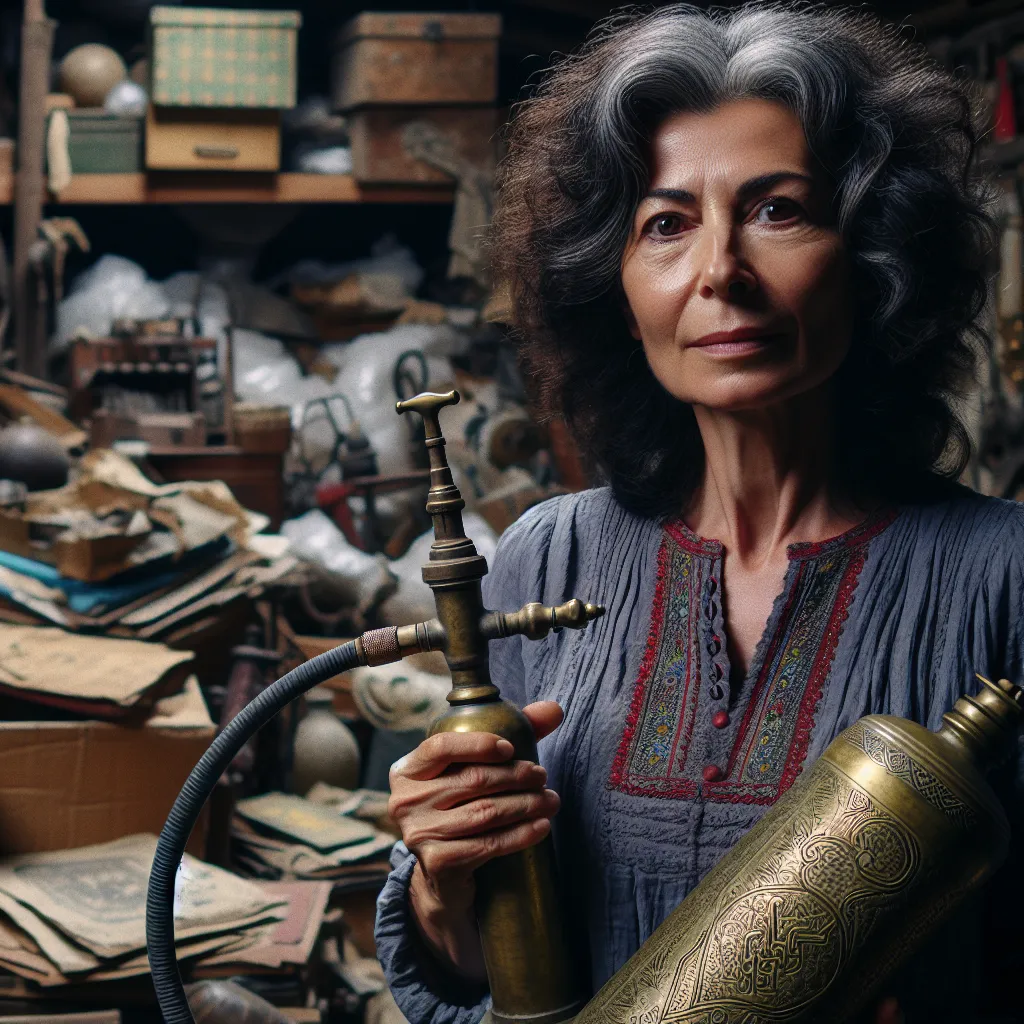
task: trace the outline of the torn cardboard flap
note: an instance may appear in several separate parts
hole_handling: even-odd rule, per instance
[[[132,708],[160,687],[174,671],[192,660],[193,652],[174,651],[162,645],[135,641],[71,634],[57,628],[20,626],[0,623],[0,685],[24,699],[61,698],[59,702],[104,705],[122,709]]]

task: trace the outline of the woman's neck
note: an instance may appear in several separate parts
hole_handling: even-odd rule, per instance
[[[720,540],[728,552],[753,568],[776,559],[791,542],[824,540],[850,529],[864,518],[864,510],[838,496],[834,476],[834,436],[828,390],[820,388],[770,409],[728,414],[699,405],[694,408],[705,451],[705,470],[702,484],[688,510],[687,521],[698,534]]]

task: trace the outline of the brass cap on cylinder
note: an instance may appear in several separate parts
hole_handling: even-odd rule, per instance
[[[987,769],[1007,757],[1016,739],[1024,712],[1024,689],[1003,678],[995,683],[978,674],[983,686],[977,695],[961,697],[943,717],[943,724],[938,731],[937,736],[965,750],[982,769]]]

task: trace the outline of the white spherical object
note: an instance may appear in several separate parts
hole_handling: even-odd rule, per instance
[[[116,83],[106,95],[103,106],[107,113],[123,116],[144,117],[148,101],[147,89],[128,79]]]

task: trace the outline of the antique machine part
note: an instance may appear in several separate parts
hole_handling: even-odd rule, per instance
[[[536,640],[563,628],[583,628],[605,610],[576,598],[554,608],[532,603],[515,612],[489,612],[483,609],[480,582],[487,571],[486,561],[466,536],[462,520],[463,500],[446,461],[439,410],[460,400],[457,391],[444,394],[424,393],[397,404],[398,412],[415,411],[423,417],[431,484],[425,509],[433,521],[435,539],[422,575],[434,594],[438,618],[405,626],[375,629],[306,662],[264,690],[227,723],[188,778],[173,807],[157,844],[147,895],[147,942],[152,978],[166,1024],[195,1024],[176,966],[173,916],[175,876],[189,835],[211,791],[248,739],[296,697],[334,676],[359,665],[380,666],[416,653],[442,650],[453,678],[448,711],[433,724],[430,731],[487,731],[511,740],[517,759],[538,760],[531,723],[514,704],[503,701],[488,672],[488,641],[517,634]],[[582,1005],[581,991],[573,974],[560,912],[551,837],[529,850],[496,859],[477,872],[477,911],[493,1002],[494,1024],[557,1024],[573,1017]]]
[[[905,719],[872,714],[840,733],[810,770],[725,856],[578,1016],[573,1024],[627,1024],[638,1021],[733,1024],[761,1019],[787,1024],[820,1021],[840,1024],[853,1018],[876,991],[877,987],[968,893],[980,886],[1007,856],[1010,825],[983,773],[1011,750],[1022,720],[1022,690],[1008,681],[984,682],[980,694],[958,700],[936,733]]]

